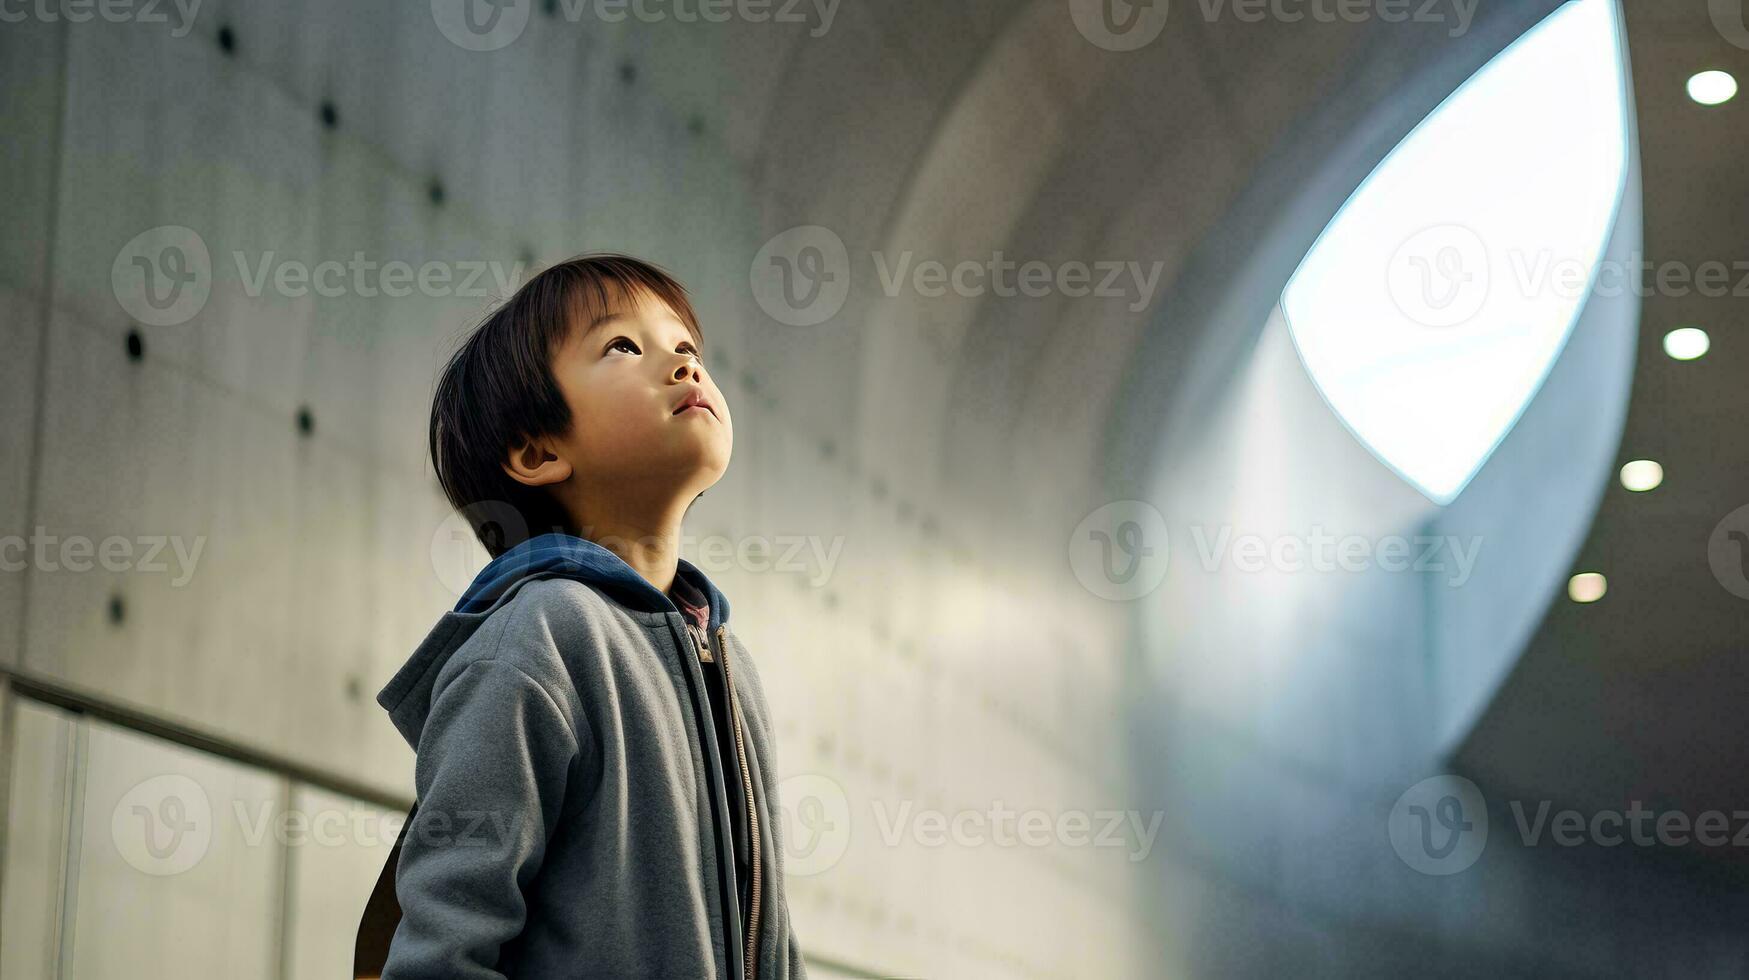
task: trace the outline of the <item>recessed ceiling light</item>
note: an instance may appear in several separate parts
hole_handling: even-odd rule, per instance
[[[1665,352],[1671,357],[1678,360],[1692,360],[1703,356],[1710,348],[1710,341],[1706,331],[1697,327],[1682,327],[1666,333],[1663,343]]]
[[[1575,602],[1584,603],[1594,602],[1603,597],[1607,588],[1606,578],[1600,573],[1586,572],[1572,576],[1569,581],[1568,590],[1569,597]]]
[[[1737,92],[1738,86],[1733,76],[1727,72],[1719,70],[1708,70],[1697,73],[1687,80],[1687,93],[1694,101],[1703,105],[1716,105],[1730,100]]]
[[[1657,461],[1642,459],[1628,462],[1620,469],[1620,479],[1623,486],[1630,491],[1641,492],[1652,490],[1661,484],[1663,477],[1663,468]]]

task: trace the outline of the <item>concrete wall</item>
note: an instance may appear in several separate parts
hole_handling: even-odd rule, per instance
[[[789,882],[797,933],[818,969],[976,977],[1134,973],[1136,870],[1106,850],[887,843],[881,821],[902,811],[1122,807],[1127,790],[1116,701],[1116,621],[1091,595],[1059,592],[1062,530],[1045,524],[1014,547],[1055,556],[1048,566],[1020,565],[991,532],[1027,518],[1022,499],[987,501],[955,471],[938,401],[912,400],[945,362],[904,338],[913,310],[884,304],[866,255],[906,206],[906,156],[952,157],[932,136],[966,67],[932,47],[931,18],[943,18],[955,46],[975,50],[1004,27],[1009,11],[842,8],[833,24],[611,25],[537,3],[524,33],[499,51],[467,51],[440,31],[429,5],[214,3],[179,25],[29,19],[0,29],[1,104],[13,192],[5,197],[0,521],[6,534],[58,540],[0,580],[0,663],[21,676],[373,792],[376,802],[345,798],[270,765],[237,763],[20,697],[11,717],[6,975],[69,975],[331,975],[350,953],[351,925],[382,857],[374,839],[340,846],[240,839],[232,806],[380,817],[411,792],[411,755],[372,698],[466,581],[468,563],[423,457],[425,412],[439,359],[491,301],[482,295],[374,295],[345,272],[332,296],[275,285],[282,263],[453,263],[537,264],[601,247],[662,262],[691,286],[740,437],[730,475],[695,508],[688,532],[755,543],[803,538],[836,555],[836,566],[761,571],[756,557],[712,570],[761,666],[778,723],[781,775],[817,774],[801,791],[842,795],[851,816],[843,858]],[[798,223],[827,224],[855,248],[858,289],[843,313],[817,328],[793,328],[768,317],[748,288],[753,260],[768,237]],[[180,773],[198,783],[217,824],[194,871],[162,878],[123,859],[132,799]],[[161,258],[174,245],[210,296],[195,308],[155,310],[133,257]],[[126,538],[135,558],[162,537],[164,571],[60,562],[59,539]],[[1080,467],[1048,446],[1036,465]],[[935,247],[907,231],[900,246]]]

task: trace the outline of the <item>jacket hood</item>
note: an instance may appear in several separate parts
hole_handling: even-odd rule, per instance
[[[527,578],[563,576],[597,586],[627,605],[649,611],[677,611],[669,598],[612,551],[595,542],[568,534],[548,533],[525,540],[492,560],[479,573],[454,607],[457,613],[487,612],[510,587]],[[684,559],[678,559],[677,575],[685,576],[710,599],[712,628],[728,618],[728,601],[700,570]]]
[[[408,743],[416,749],[430,706],[431,692],[442,667],[498,606],[512,598],[522,583],[535,579],[562,577],[590,584],[618,603],[643,612],[679,612],[672,600],[614,553],[596,542],[563,533],[547,533],[525,540],[490,561],[477,575],[452,610],[444,615],[376,698]],[[711,630],[727,622],[730,603],[701,570],[683,558],[678,560],[676,575],[689,581],[709,599]]]

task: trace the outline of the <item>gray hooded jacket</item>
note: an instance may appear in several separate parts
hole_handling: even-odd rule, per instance
[[[727,625],[729,604],[703,574],[682,558],[678,572],[710,599],[711,621],[703,635],[690,630],[671,600],[606,548],[573,535],[545,534],[524,542],[494,559],[376,698],[415,751],[416,807],[404,835],[394,883],[401,910],[382,976],[386,980],[453,980],[508,977],[699,978],[789,980],[806,976],[784,898],[782,837],[769,716],[756,665]],[[703,666],[721,662],[740,738],[724,749],[743,771],[723,772]],[[738,883],[728,801],[751,799],[752,881]],[[751,895],[744,929],[739,895]],[[725,780],[743,788],[732,798]]]

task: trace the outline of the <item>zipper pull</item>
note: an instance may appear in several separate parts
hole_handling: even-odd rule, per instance
[[[709,644],[708,639],[703,629],[689,623],[688,631],[697,649],[699,659],[701,663],[707,663],[714,662],[714,657]]]

